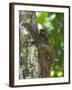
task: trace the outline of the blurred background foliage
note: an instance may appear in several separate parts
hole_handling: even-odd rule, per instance
[[[39,12],[35,13],[37,14],[37,19],[39,28],[43,28],[47,30],[48,30],[49,37],[49,41],[48,41],[50,44],[50,46],[51,44],[54,49],[55,55],[55,59],[54,63],[52,67],[51,74],[52,77],[55,77],[64,76],[64,13],[60,13],[48,12]]]

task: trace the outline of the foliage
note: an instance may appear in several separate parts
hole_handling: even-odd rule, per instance
[[[43,28],[47,30],[48,30],[49,36],[49,41],[50,45],[52,45],[54,49],[55,55],[55,59],[51,72],[51,76],[53,77],[57,77],[65,75],[64,74],[64,13],[57,13],[53,12],[55,13],[51,12],[37,12],[38,13],[37,16],[38,25],[39,23],[42,27]]]

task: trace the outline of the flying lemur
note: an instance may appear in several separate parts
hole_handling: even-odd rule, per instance
[[[38,54],[39,60],[38,61],[40,69],[40,77],[50,77],[50,73],[51,69],[54,59],[54,53],[52,52],[54,52],[51,46],[49,45],[48,40],[49,36],[48,38],[48,34],[47,30],[43,29],[41,29],[40,32],[40,44],[38,46]]]

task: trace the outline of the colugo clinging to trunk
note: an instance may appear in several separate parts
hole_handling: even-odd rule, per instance
[[[45,30],[41,29],[40,34],[40,44],[38,46],[38,59],[39,57],[38,61],[40,69],[40,77],[44,78],[45,77],[50,77],[51,68],[54,61],[54,51],[52,47],[48,44],[48,32]]]

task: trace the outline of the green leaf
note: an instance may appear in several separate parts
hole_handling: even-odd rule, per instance
[[[38,15],[38,22],[43,25],[45,21],[45,18],[48,17],[48,13],[46,12],[40,12]]]

